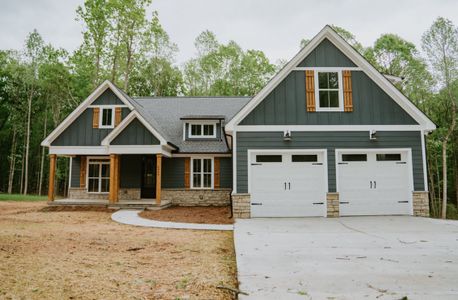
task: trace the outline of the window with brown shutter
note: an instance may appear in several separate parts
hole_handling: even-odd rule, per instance
[[[220,158],[216,157],[214,159],[214,187],[215,189],[220,188]]]
[[[85,156],[81,156],[80,159],[80,188],[85,188],[86,186],[86,175],[87,157]]]
[[[99,128],[99,117],[100,109],[98,107],[94,107],[93,110],[93,125],[92,123],[93,128]]]
[[[184,184],[186,189],[189,189],[190,187],[190,159],[189,157],[184,159],[185,160],[184,163],[185,163],[184,168]]]
[[[315,95],[314,71],[312,70],[307,70],[306,72],[305,70],[305,75],[306,95],[306,106],[307,112],[315,112],[316,110]]]
[[[343,79],[343,86],[344,106],[344,111],[347,112],[352,112],[353,110],[352,97],[352,88],[351,75],[351,71],[347,70],[343,70],[345,71],[342,71]]]
[[[121,121],[122,117],[122,108],[120,107],[116,107],[115,110],[115,127],[119,125]]]

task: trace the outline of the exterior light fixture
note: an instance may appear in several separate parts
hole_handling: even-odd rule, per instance
[[[291,132],[289,130],[285,130],[287,131],[284,131],[283,137],[284,141],[290,141],[292,140],[291,136]]]
[[[377,131],[375,130],[371,130],[369,133],[370,140],[377,140],[377,135],[376,137]]]

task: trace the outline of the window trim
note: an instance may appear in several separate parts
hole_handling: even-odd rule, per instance
[[[344,110],[343,99],[343,87],[342,68],[330,68],[325,70],[321,69],[315,69],[314,72],[315,97],[316,109],[317,112],[343,112]],[[338,75],[338,85],[339,83],[338,93],[339,107],[320,107],[319,94],[320,91],[318,77],[319,79],[319,73],[337,73]],[[324,89],[327,90],[329,89]]]
[[[197,122],[187,122],[188,126],[188,138],[193,139],[193,138],[204,139],[214,139],[218,136],[216,135],[217,127],[217,122],[211,121],[199,121]],[[192,125],[200,125],[201,127],[201,135],[193,135],[191,129]],[[204,135],[204,125],[212,125],[213,127],[213,135]]]
[[[102,177],[101,174],[101,169],[103,168],[99,168],[98,183],[98,191],[96,192],[90,192],[89,189],[89,169],[90,161],[93,160],[103,160],[107,162],[101,162],[91,163],[94,164],[98,164],[100,165],[105,164],[109,166],[110,169],[110,159],[109,157],[101,156],[89,156],[87,157],[86,168],[86,190],[88,194],[109,194],[109,191],[105,192],[101,192],[101,184],[102,178],[106,178],[108,177]],[[108,179],[110,182],[110,177],[109,175]]]
[[[114,125],[115,123],[115,111],[117,106],[107,105],[101,105],[99,106],[98,106],[100,111],[99,112],[99,128],[102,129],[111,129],[115,127]],[[109,110],[107,109],[111,109],[112,115],[111,121],[111,125],[104,125],[102,124],[103,116],[103,110]]]
[[[191,157],[190,168],[190,188],[192,189],[196,189],[205,190],[214,189],[214,157],[202,157],[198,156],[200,157]],[[211,186],[209,187],[204,187],[203,185],[204,179],[203,162],[206,158],[211,160]],[[201,160],[201,169],[202,171],[200,175],[201,177],[201,186],[199,187],[194,186],[194,160]]]

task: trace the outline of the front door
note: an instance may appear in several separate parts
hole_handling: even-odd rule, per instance
[[[142,163],[142,170],[141,193],[141,198],[154,199],[156,196],[156,160],[154,156],[144,156]]]

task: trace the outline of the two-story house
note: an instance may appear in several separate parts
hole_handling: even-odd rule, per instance
[[[239,218],[254,217],[342,216],[353,215],[428,215],[428,192],[425,146],[425,136],[436,128],[434,123],[330,27],[326,25],[255,97],[206,97],[142,98],[130,97],[110,82],[104,82],[41,143],[50,149],[50,200],[54,199],[54,175],[57,156],[70,156],[69,199],[93,199],[113,206],[123,201],[140,201],[181,205],[232,205],[234,215]]]

